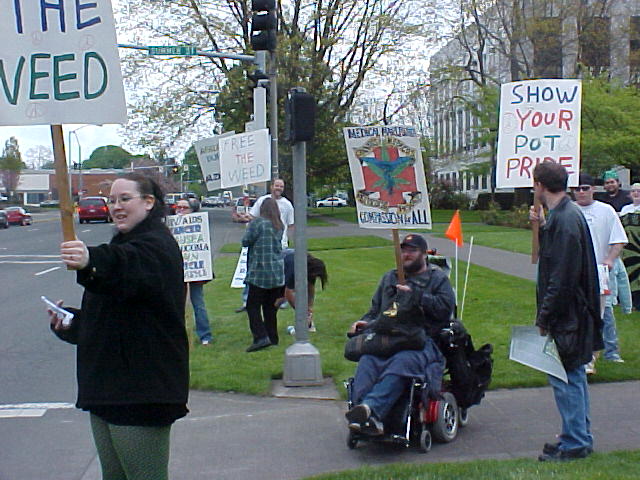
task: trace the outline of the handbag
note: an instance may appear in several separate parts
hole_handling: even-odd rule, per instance
[[[373,355],[383,358],[387,358],[403,350],[421,350],[426,345],[426,333],[422,325],[423,317],[423,309],[415,303],[401,301],[397,298],[395,302],[364,330],[348,339],[345,345],[344,357],[348,360],[357,362],[365,354]]]

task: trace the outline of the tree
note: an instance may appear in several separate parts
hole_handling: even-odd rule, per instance
[[[0,158],[0,177],[4,186],[8,198],[14,197],[17,187],[22,169],[26,168],[26,166],[22,160],[18,144],[18,140],[14,137],[10,137],[5,143],[2,155]]]
[[[625,87],[614,81],[609,81],[601,77],[588,78],[583,81],[583,100],[581,124],[581,168],[595,175],[599,176],[606,170],[615,165],[621,165],[630,168],[636,168],[638,164],[638,152],[640,152],[640,123],[637,118],[640,110],[640,93],[637,88],[629,86]]]
[[[51,148],[42,145],[38,145],[28,149],[25,154],[28,163],[33,169],[46,168],[45,165],[53,164],[53,153]]]
[[[98,168],[113,168],[120,169],[130,166],[133,156],[126,150],[121,147],[112,145],[107,145],[95,149],[90,156],[89,159],[83,162],[83,169]]]
[[[309,177],[316,179],[317,175],[348,176],[341,130],[347,124],[349,111],[357,102],[366,79],[385,77],[385,71],[404,69],[407,75],[417,72],[424,76],[419,60],[425,55],[420,49],[407,48],[410,44],[421,45],[434,40],[440,30],[427,28],[422,19],[433,14],[435,2],[422,0],[328,0],[321,1],[293,0],[287,3],[279,1],[278,76],[279,116],[283,112],[282,99],[292,86],[304,87],[315,97],[320,107],[317,123],[318,138],[309,149]],[[137,138],[140,145],[163,145],[169,148],[190,143],[194,137],[209,135],[212,125],[242,132],[251,110],[251,89],[244,77],[252,68],[244,64],[235,66],[231,60],[197,57],[189,60],[141,59],[139,52],[125,54],[125,76],[134,94],[134,107],[128,133]],[[173,44],[195,44],[201,49],[250,53],[250,0],[211,0],[172,2],[146,2],[139,0],[127,2],[123,34],[134,32],[147,38],[165,38]],[[291,157],[282,142],[284,171]],[[142,88],[144,82],[153,83],[153,90]],[[282,126],[284,122],[280,121],[279,139],[283,138]],[[403,65],[393,63],[395,59],[404,59]],[[209,116],[215,113],[215,123]],[[419,11],[426,15],[415,15]]]

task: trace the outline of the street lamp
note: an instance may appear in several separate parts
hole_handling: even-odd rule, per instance
[[[77,131],[82,129],[86,127],[94,126],[90,124],[86,124],[75,129],[69,131],[68,134],[69,156],[69,164],[71,167],[71,135],[74,134],[78,148],[78,167],[79,171],[78,192],[78,198],[82,195],[83,186],[82,167],[82,162],[81,145],[77,133]],[[71,180],[70,182],[71,186],[73,185]]]

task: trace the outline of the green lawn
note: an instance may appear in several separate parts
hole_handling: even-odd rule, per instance
[[[552,478],[556,480],[620,480],[640,478],[638,467],[640,460],[640,451],[622,451],[603,454],[595,454],[586,459],[572,462],[546,464],[530,459],[502,460],[485,460],[469,462],[461,462],[426,464],[400,463],[377,467],[368,467],[309,477],[309,480],[412,480],[458,480],[462,479],[479,480],[535,480]]]
[[[335,237],[329,238],[309,238],[307,248],[308,252],[309,251],[344,249],[349,249],[371,247],[379,247],[391,245],[392,241],[373,235],[366,235],[364,236],[344,236],[337,239]],[[230,243],[225,245],[220,249],[220,253],[232,253],[237,254],[241,247],[240,243]],[[291,240],[292,247],[295,246],[293,237]]]
[[[246,313],[233,313],[240,303],[240,290],[228,288],[237,259],[233,256],[217,258],[215,263],[216,279],[205,286],[206,298],[215,339],[212,347],[206,348],[194,344],[191,357],[191,387],[198,389],[236,391],[258,394],[268,394],[271,379],[282,377],[284,351],[294,340],[286,334],[286,326],[293,323],[292,309],[282,310],[278,313],[281,345],[251,354],[243,352],[251,341]],[[393,254],[390,248],[380,248],[379,237],[341,237],[329,239],[318,239],[324,246],[325,250],[315,250],[314,254],[326,262],[329,274],[329,283],[326,290],[318,292],[314,315],[318,332],[311,335],[311,341],[320,351],[324,376],[332,376],[338,385],[353,373],[355,364],[342,358],[346,329],[368,309],[371,297],[382,274],[394,265]],[[473,337],[476,347],[486,343],[494,344],[494,372],[492,388],[528,387],[546,385],[546,379],[543,374],[508,360],[508,348],[511,326],[531,324],[534,318],[535,307],[533,282],[497,273],[472,264],[463,321]],[[640,350],[637,343],[640,338],[640,313],[623,316],[617,312],[618,328],[625,364],[599,363],[595,381],[614,381],[640,378]],[[354,242],[360,242],[357,247],[346,247]],[[460,271],[464,272],[465,264],[461,262]],[[367,244],[378,248],[364,248]]]

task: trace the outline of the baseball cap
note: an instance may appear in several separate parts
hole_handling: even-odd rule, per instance
[[[408,234],[403,240],[400,245],[401,247],[405,246],[409,246],[413,247],[418,248],[424,252],[426,252],[428,248],[427,242],[421,235],[417,234]]]
[[[587,185],[594,186],[595,182],[592,176],[588,174],[582,172],[579,176],[579,185]]]

